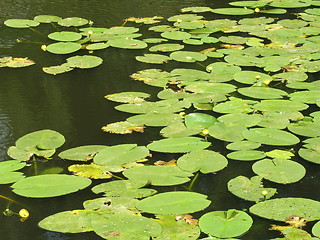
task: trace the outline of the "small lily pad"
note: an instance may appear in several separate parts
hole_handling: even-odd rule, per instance
[[[234,160],[247,161],[251,161],[261,159],[265,157],[266,155],[263,151],[253,150],[239,150],[241,151],[237,151],[227,154],[227,157]]]
[[[81,56],[75,56],[68,58],[67,59],[67,63],[70,67],[77,68],[85,69],[89,68],[93,68],[98,66],[102,64],[103,60],[102,58],[95,56],[88,55],[85,55]]]
[[[65,27],[72,27],[70,26],[77,27],[82,26],[87,24],[90,22],[86,19],[77,17],[68,17],[70,18],[65,18],[58,21],[58,24]]]
[[[143,41],[135,39],[114,39],[109,41],[108,40],[108,44],[113,47],[119,48],[130,49],[142,49],[147,47],[147,43]]]
[[[86,46],[86,49],[90,51],[92,51],[104,49],[108,48],[110,45],[107,43],[92,43],[94,44],[90,44]]]
[[[73,42],[57,42],[59,43],[54,43],[47,46],[46,50],[51,53],[58,54],[67,54],[75,52],[81,49],[81,44]]]
[[[202,113],[191,113],[185,116],[185,126],[186,124],[187,128],[191,128],[197,126],[199,126],[203,128],[208,128],[213,125],[217,122],[217,119],[214,117],[208,114]]]
[[[117,134],[130,134],[133,132],[144,132],[144,130],[145,126],[141,125],[134,124],[127,121],[119,121],[121,122],[117,122],[108,124],[107,125],[102,127],[102,130],[105,132]]]
[[[161,64],[169,61],[171,58],[165,55],[157,54],[144,54],[144,56],[138,56],[134,57],[137,58],[135,59],[141,62],[156,64]]]
[[[77,41],[81,39],[82,37],[82,35],[80,33],[67,31],[62,31],[60,32],[54,32],[48,35],[48,39],[49,38],[53,40],[60,41]]]
[[[171,58],[174,60],[181,62],[190,62],[203,61],[207,59],[207,56],[203,54],[198,52],[186,51],[175,51],[170,54],[170,58]]]
[[[48,23],[57,22],[62,19],[60,18],[62,17],[51,15],[36,15],[38,16],[34,17],[34,20],[41,23]]]
[[[150,48],[149,47],[149,51],[154,52],[171,52],[180,50],[184,48],[184,45],[178,44],[169,43],[165,44],[160,44],[153,46]]]
[[[123,103],[133,103],[142,102],[146,101],[143,99],[150,97],[150,94],[142,92],[119,92],[121,93],[117,93],[106,95],[105,98],[111,101],[113,101]]]
[[[58,66],[43,67],[42,70],[46,73],[50,74],[55,75],[71,71],[75,68],[69,66],[67,63],[63,63],[65,64],[57,65]]]
[[[215,211],[204,214],[199,220],[199,225],[202,232],[221,238],[225,238],[236,237],[241,235],[248,231],[251,227],[253,223],[252,218],[245,212],[233,209],[230,209],[226,211]]]
[[[241,140],[243,141],[239,141],[233,142],[227,145],[226,148],[230,150],[250,150],[258,148],[261,146],[261,143],[253,142],[254,141]]]
[[[39,25],[40,23],[37,21],[26,19],[9,19],[5,21],[4,24],[5,25],[9,27],[16,28],[24,28],[35,27]]]
[[[287,95],[287,93],[285,91],[278,89],[267,87],[256,87],[252,86],[254,87],[249,87],[239,88],[238,91],[241,94],[248,97],[259,99],[273,99],[282,98],[282,97]]]
[[[90,164],[75,164],[68,167],[69,172],[73,172],[73,174],[79,176],[94,179],[105,179],[112,178],[113,176],[109,171],[113,170],[109,168],[108,167],[99,165],[92,163]]]
[[[217,8],[212,10],[213,13],[225,15],[246,15],[253,14],[255,10],[243,8]]]

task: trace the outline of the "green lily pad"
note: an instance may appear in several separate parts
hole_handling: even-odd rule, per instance
[[[320,237],[320,221],[318,221],[312,228],[312,234],[316,236],[316,237]]]
[[[142,166],[140,167],[136,167],[128,169],[123,172],[123,175],[133,181],[150,182],[151,185],[158,186],[169,186],[181,184],[185,183],[191,180],[188,178],[194,175],[189,172],[184,171],[177,167],[173,166]]]
[[[267,159],[261,160],[253,164],[252,168],[255,173],[260,176],[273,182],[279,183],[282,184],[287,184],[297,182],[302,179],[305,175],[306,171],[304,167],[300,164],[296,162],[289,160],[277,158],[273,159]]]
[[[57,22],[62,19],[60,18],[62,17],[51,15],[38,15],[34,17],[34,21],[36,21],[42,23],[50,23]]]
[[[26,19],[9,19],[5,21],[4,24],[5,25],[9,27],[16,28],[24,28],[35,27],[39,25],[40,23],[37,21]]]
[[[150,126],[166,126],[177,122],[182,121],[182,117],[180,114],[166,113],[145,113],[147,114],[142,114],[135,116],[127,118],[127,121],[132,123],[134,124]]]
[[[70,26],[77,27],[82,26],[87,24],[90,22],[86,19],[77,17],[68,17],[70,18],[65,18],[58,21],[57,23],[62,26],[67,27],[72,27]]]
[[[23,161],[27,161],[31,159],[34,156],[42,157],[47,159],[51,157],[55,152],[55,149],[48,149],[42,150],[34,146],[28,147],[26,149],[22,149],[15,146],[11,146],[7,151],[7,153],[11,158],[16,159]]]
[[[287,117],[286,113],[280,112],[264,112],[264,113],[261,118],[261,120],[258,124],[258,126],[268,128],[285,129],[290,123],[288,116]]]
[[[154,52],[171,52],[180,50],[184,48],[184,45],[171,43],[167,43],[165,44],[160,44],[153,46],[149,48],[149,51]]]
[[[227,145],[226,148],[230,150],[250,150],[258,148],[261,146],[261,143],[253,142],[254,141],[241,140],[243,141],[239,141],[233,142]]]
[[[208,128],[213,125],[217,122],[217,119],[214,117],[208,114],[202,113],[191,113],[185,116],[185,124],[187,127],[188,128],[199,126],[203,128]]]
[[[167,20],[171,22],[180,21],[180,22],[184,21],[189,22],[187,21],[192,21],[199,20],[203,18],[203,16],[195,14],[178,14],[180,15],[175,15],[168,18]]]
[[[271,150],[273,151],[266,152],[266,156],[271,157],[269,158],[274,158],[289,159],[295,155],[292,152],[278,149],[274,149],[276,150]]]
[[[146,217],[140,216],[136,216],[125,214],[105,214],[103,215],[97,215],[91,218],[90,224],[95,232],[104,239],[110,238],[112,235],[112,239],[123,240],[149,240],[152,235],[153,238],[161,234],[161,228],[160,224],[153,220]]]
[[[198,52],[186,51],[175,51],[170,54],[170,58],[177,61],[182,62],[190,62],[203,61],[207,59],[207,56],[203,54]]]
[[[264,1],[236,1],[234,2],[230,2],[229,5],[241,7],[258,8],[260,8],[266,6],[268,3]]]
[[[209,132],[209,135],[217,139],[224,141],[230,142],[239,141],[243,139],[242,133],[246,128],[246,127],[239,125],[234,126],[230,126],[221,122],[219,122],[208,128]]]
[[[204,142],[202,138],[192,137],[182,137],[180,138],[175,138],[163,139],[156,141],[153,142],[147,145],[147,148],[151,150],[152,151],[160,152],[177,153],[181,153],[204,149],[210,146],[212,144],[209,142]]]
[[[24,162],[22,162],[18,160],[9,160],[5,161],[1,161],[0,164],[0,173],[4,173],[13,171],[21,169],[26,166],[26,163]]]
[[[303,121],[297,121],[299,122],[292,123],[288,125],[288,130],[295,134],[308,137],[316,137],[320,136],[320,123],[315,122]]]
[[[282,97],[287,95],[287,93],[285,91],[278,89],[267,87],[246,87],[242,88],[239,88],[238,91],[241,94],[248,97],[259,99],[271,99],[282,98]]]
[[[71,211],[66,211],[57,213],[49,216],[43,219],[38,223],[39,227],[50,231],[54,231],[66,233],[79,233],[91,231],[93,230],[89,223],[87,222],[92,213],[93,215],[93,211],[89,210],[73,210]]]
[[[300,8],[307,7],[311,5],[311,1],[296,0],[281,0],[277,1],[274,1],[269,4],[269,6],[283,8]]]
[[[316,102],[320,99],[319,94],[320,96],[320,90],[311,90],[307,91],[302,91],[296,92],[289,94],[290,100],[298,102],[301,102],[309,104],[316,104]]]
[[[1,58],[0,59],[0,67],[9,67],[13,68],[26,67],[32,65],[33,65],[36,63],[32,60],[27,58],[19,58],[7,57],[3,57]]]
[[[283,14],[287,13],[287,10],[286,9],[276,8],[274,9],[264,9],[260,11],[261,13],[272,14]]]
[[[203,173],[214,173],[221,170],[227,166],[228,162],[228,160],[222,155],[220,153],[208,150],[199,150],[197,151],[193,151],[184,155],[179,158],[177,162],[177,166],[183,170],[188,172],[192,172],[200,171]]]
[[[113,101],[123,103],[133,103],[142,102],[146,101],[143,99],[150,97],[150,94],[142,92],[119,92],[121,93],[117,93],[106,95],[105,98],[111,101]]]
[[[158,240],[165,240],[169,239],[184,240],[197,240],[200,235],[200,231],[199,227],[192,223],[192,219],[187,218],[188,215],[175,216],[171,215],[156,215],[157,219],[155,220],[161,225],[162,229],[161,235],[153,239]]]
[[[67,64],[71,67],[84,69],[97,67],[98,66],[102,64],[103,60],[102,58],[95,56],[88,55],[84,55],[82,56],[75,56],[67,58]]]
[[[183,40],[183,43],[191,45],[202,45],[204,42],[202,40],[196,39],[185,39],[187,40]]]
[[[308,105],[298,102],[291,101],[289,100],[284,100],[281,99],[277,100],[263,100],[259,103],[254,106],[255,109],[262,111],[282,112],[291,112],[300,111],[304,110],[308,108]]]
[[[110,45],[107,43],[92,43],[94,44],[90,44],[86,46],[86,49],[90,51],[92,51],[104,49],[108,48]]]
[[[213,13],[225,15],[246,15],[253,14],[255,10],[243,8],[217,8],[212,10]]]
[[[91,184],[91,180],[89,179],[71,175],[59,174],[49,174],[45,175],[41,175],[28,177],[17,182],[12,185],[13,190],[16,194],[27,197],[38,198],[42,198],[59,196],[69,194],[85,188]]]
[[[215,106],[214,105],[213,111],[220,113],[248,113],[253,112],[254,105],[258,103],[258,102],[250,100],[245,100],[237,98],[230,98],[231,101],[225,101],[227,102],[220,103]]]
[[[57,65],[58,66],[43,67],[42,70],[46,73],[50,74],[55,75],[71,71],[75,68],[69,66],[67,63],[63,63],[65,64]]]
[[[135,59],[141,62],[156,64],[160,64],[168,62],[171,58],[165,55],[157,54],[144,54],[144,56],[138,56],[134,57],[137,58]]]
[[[77,41],[81,39],[82,37],[82,35],[80,33],[67,31],[62,31],[60,32],[54,32],[48,35],[48,39],[49,38],[53,40],[60,41]]]
[[[203,129],[202,127],[198,126],[187,128],[183,122],[176,122],[178,123],[173,123],[161,129],[160,134],[165,137],[168,138],[188,137],[189,136],[199,134]]]
[[[197,82],[192,82],[190,83],[186,82],[187,86],[186,85],[185,89],[191,92],[198,93],[206,93],[221,94],[225,94],[230,93],[235,91],[235,86],[227,83],[215,83],[204,81],[195,81]]]
[[[101,128],[104,132],[112,133],[117,134],[130,134],[133,132],[144,132],[144,130],[145,126],[141,125],[134,124],[126,121],[121,121],[119,122],[111,123],[106,125]]]
[[[241,151],[237,151],[227,154],[227,157],[234,160],[247,161],[251,161],[261,159],[265,157],[266,156],[265,152],[256,150],[239,150]]]
[[[212,9],[209,7],[184,7],[186,8],[182,8],[181,11],[181,12],[185,13],[183,12],[192,12],[196,13],[205,12],[210,12]]]
[[[103,149],[97,153],[94,157],[94,162],[97,164],[107,166],[120,166],[127,163],[132,162],[134,162],[142,159],[146,157],[149,153],[148,149],[146,147],[142,146],[138,146],[135,144],[119,144],[121,145],[116,145]]]
[[[60,158],[74,161],[88,161],[93,159],[93,158],[97,153],[105,148],[109,147],[108,146],[100,145],[84,145],[86,146],[82,146],[68,149],[62,152],[58,155]]]
[[[236,113],[230,113],[220,116],[217,120],[220,122],[224,123],[225,125],[232,126],[236,126],[251,127],[257,125],[261,120],[261,115],[257,114]]]
[[[81,49],[81,44],[73,42],[57,42],[59,43],[54,43],[47,46],[46,50],[51,53],[58,54],[67,54],[75,52]]]
[[[312,149],[301,148],[298,152],[299,156],[308,161],[318,164],[320,164],[320,152]]]
[[[308,221],[320,220],[320,202],[313,200],[305,198],[276,198],[278,199],[273,199],[258,203],[249,208],[250,212],[261,217],[278,221],[286,221],[287,218],[293,215],[296,215],[305,219]]]
[[[215,211],[204,214],[199,220],[199,224],[201,231],[207,234],[221,238],[225,238],[236,237],[241,235],[248,231],[251,227],[253,223],[252,218],[245,212],[233,209],[230,209],[226,211]],[[214,228],[211,226],[215,226]]]
[[[264,188],[262,184],[262,177],[258,176],[255,176],[249,179],[247,177],[243,176],[238,176],[238,177],[231,179],[228,183],[228,190],[233,194],[240,198],[250,201],[258,202],[264,200],[264,198],[268,199],[270,198],[276,193],[277,189],[273,188]],[[267,191],[267,195],[263,195],[262,193],[263,191]]]
[[[282,130],[269,128],[252,128],[242,132],[242,134],[247,140],[252,141],[258,142],[263,144],[270,145],[282,146],[293,145],[298,143],[301,141],[296,136],[288,132]]]
[[[179,191],[175,192],[168,192],[157,194],[153,196],[144,199],[140,201],[136,204],[136,208],[144,212],[158,214],[183,214],[196,212],[204,209],[210,205],[211,201],[206,199],[208,197],[205,195],[193,192]]]
[[[16,182],[21,180],[25,178],[24,174],[21,172],[13,172],[9,171],[11,172],[1,172],[0,179],[0,184],[7,184]]]
[[[135,39],[113,39],[109,41],[108,40],[108,44],[113,47],[119,48],[130,49],[142,49],[147,47],[147,43],[143,41]]]

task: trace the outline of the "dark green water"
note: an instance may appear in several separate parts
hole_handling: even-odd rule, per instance
[[[121,25],[123,19],[131,16],[140,17],[160,15],[166,17],[178,14],[181,8],[191,6],[208,6],[214,8],[227,6],[227,1],[195,0],[191,1],[173,0],[133,0],[127,1],[93,0],[89,1],[77,0],[64,1],[60,0],[47,1],[43,0],[14,0],[10,1],[1,1],[0,28],[0,56],[29,57],[38,63],[34,66],[21,69],[0,69],[0,161],[8,159],[6,151],[20,137],[27,133],[42,129],[52,129],[58,131],[66,137],[67,141],[59,151],[73,147],[89,144],[101,144],[110,145],[124,143],[136,143],[140,145],[145,145],[150,141],[158,138],[158,130],[150,129],[142,135],[137,134],[120,136],[103,133],[101,127],[109,123],[124,120],[128,115],[114,110],[115,104],[105,100],[103,96],[107,94],[124,91],[142,91],[155,94],[160,90],[129,79],[129,75],[139,70],[147,68],[145,64],[137,63],[133,57],[141,52],[138,50],[130,51],[118,49],[109,49],[97,54],[104,59],[104,64],[98,68],[84,71],[77,70],[57,76],[53,76],[43,73],[41,67],[61,64],[66,56],[56,56],[40,50],[40,46],[48,41],[46,37],[25,29],[20,30],[7,28],[2,24],[4,20],[11,18],[31,18],[40,14],[49,14],[64,17],[81,17],[93,20],[96,26],[107,27]],[[37,227],[37,223],[48,215],[65,210],[81,209],[83,201],[95,197],[88,188],[79,193],[43,200],[22,198],[12,193],[8,185],[0,186],[0,194],[14,199],[31,212],[31,218],[22,224],[17,217],[6,217],[0,214],[0,240],[94,240],[102,239],[93,233],[79,234],[64,234],[45,231]],[[237,198],[227,191],[227,181],[239,175],[252,176],[251,163],[230,162],[228,168],[216,175],[209,174],[201,176],[195,187],[196,191],[207,194],[213,203],[208,210],[226,210],[230,208],[243,209],[249,208],[252,204]],[[300,182],[289,186],[277,186],[279,193],[277,197],[287,196],[312,198],[316,199],[317,195],[314,190],[319,184],[319,173],[304,161],[303,165],[307,168],[308,175]],[[254,226],[246,235],[241,238],[250,240],[257,239],[261,240],[277,237],[277,233],[268,231],[268,226],[271,222],[258,218],[254,218]],[[68,164],[55,157],[51,162],[39,164],[37,169],[26,169],[26,175],[32,175],[50,167],[57,166],[63,167],[66,173]],[[0,212],[7,207],[7,201],[0,199]],[[10,208],[17,211],[22,207],[13,203]],[[26,43],[20,44],[14,40],[20,37]],[[41,43],[30,43],[37,40]]]

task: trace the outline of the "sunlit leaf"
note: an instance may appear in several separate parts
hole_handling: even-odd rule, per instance
[[[134,124],[127,121],[119,121],[121,122],[117,122],[108,124],[107,125],[102,127],[102,130],[105,132],[119,134],[130,134],[133,132],[144,132],[144,130],[145,126],[141,125]]]

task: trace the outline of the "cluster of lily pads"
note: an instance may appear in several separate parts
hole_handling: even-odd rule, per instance
[[[60,158],[78,162],[67,169],[75,175],[48,174],[26,177],[15,171],[24,167],[26,163],[38,158],[49,159],[64,142],[63,135],[51,130],[43,130],[29,134],[17,140],[16,145],[9,148],[8,155],[14,159],[0,164],[0,183],[13,183],[13,191],[18,195],[37,198],[58,196],[77,191],[90,185],[93,179],[110,179],[114,180],[94,186],[91,191],[104,196],[83,202],[84,209],[61,212],[43,219],[38,225],[46,230],[74,233],[93,231],[104,239],[199,239],[201,232],[209,235],[209,239],[228,239],[241,236],[251,228],[253,221],[249,214],[241,210],[233,209],[204,213],[197,221],[190,214],[203,210],[211,204],[206,195],[188,191],[158,192],[148,186],[176,186],[191,181],[189,190],[199,174],[217,173],[227,167],[229,160],[240,161],[253,161],[252,168],[253,177],[239,176],[229,180],[227,187],[230,192],[241,199],[254,202],[248,212],[264,218],[285,222],[290,226],[272,226],[284,234],[284,239],[320,239],[320,221],[312,226],[312,236],[300,228],[310,221],[320,220],[320,202],[315,199],[297,198],[271,198],[277,193],[277,188],[265,188],[262,182],[267,181],[277,184],[291,184],[299,181],[307,174],[303,164],[295,161],[300,157],[319,168],[320,160],[320,95],[319,80],[315,79],[320,69],[320,48],[319,39],[320,1],[304,0],[274,0],[270,1],[239,1],[230,3],[231,8],[212,9],[208,7],[190,7],[182,9],[183,14],[172,16],[162,25],[162,17],[138,18],[132,17],[125,20],[123,26],[108,28],[85,27],[76,32],[64,31],[50,33],[47,37],[58,42],[46,46],[46,50],[55,54],[66,54],[84,50],[93,51],[113,47],[128,49],[149,49],[144,55],[135,57],[137,61],[152,64],[167,64],[169,69],[170,61],[186,63],[191,68],[177,68],[165,71],[158,68],[145,69],[132,74],[130,78],[161,89],[157,95],[158,101],[148,101],[150,94],[142,92],[123,92],[104,96],[109,100],[121,103],[115,109],[135,115],[123,121],[108,124],[102,128],[105,132],[119,134],[143,132],[146,127],[161,127],[160,133],[164,138],[141,147],[136,144],[122,144],[113,146],[93,145],[76,147],[59,153]],[[6,20],[5,25],[13,27],[35,27],[39,22],[56,23],[63,27],[77,27],[87,25],[90,21],[80,18],[62,18],[41,15],[32,20]],[[71,57],[62,65],[44,68],[45,72],[56,74],[71,70],[76,67],[87,68],[100,65],[103,59],[89,55]],[[135,24],[158,24],[149,28],[153,35],[158,32],[159,37],[137,39],[142,36],[137,27],[124,25]],[[201,13],[210,13],[230,15],[249,15],[241,20],[222,19],[205,20]],[[292,10],[299,8],[302,12],[295,13],[298,19],[275,19],[265,14],[285,14],[288,8]],[[169,161],[155,161],[158,152],[180,154],[179,158]],[[227,155],[223,156],[211,143],[226,142]],[[198,52],[190,50],[202,47]],[[298,149],[301,140],[304,144]]]

